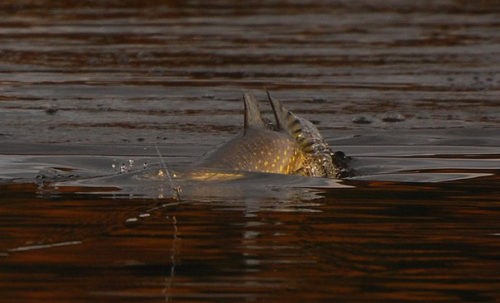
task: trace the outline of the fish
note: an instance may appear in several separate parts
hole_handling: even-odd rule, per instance
[[[273,98],[269,92],[267,94],[276,122],[275,124],[267,122],[262,116],[258,102],[251,93],[243,93],[244,109],[244,120],[243,131],[235,137],[208,153],[199,161],[193,165],[206,176],[207,172],[229,171],[236,172],[253,172],[333,178],[343,178],[346,174],[345,155],[341,152],[333,152],[314,124],[307,120],[286,109],[280,101]]]

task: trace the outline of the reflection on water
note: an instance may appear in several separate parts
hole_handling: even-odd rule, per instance
[[[200,181],[178,178],[172,180],[183,189],[180,199],[172,198],[167,178],[154,174],[163,167],[153,157],[69,156],[2,156],[3,180],[0,191],[8,194],[0,209],[3,242],[0,247],[1,292],[4,297],[28,302],[33,297],[54,301],[80,300],[104,302],[119,300],[135,301],[206,302],[261,300],[298,302],[327,300],[356,301],[452,301],[493,302],[498,295],[499,203],[499,155],[483,153],[492,149],[468,148],[469,155],[426,155],[427,147],[407,153],[404,147],[393,147],[393,156],[363,155],[364,146],[350,151],[359,155],[353,160],[358,176],[343,181],[268,174],[241,174],[238,179]],[[149,162],[148,168],[140,166],[123,172],[113,163],[129,163]],[[35,178],[33,172],[41,167],[45,178]],[[36,290],[28,292],[18,290],[28,286]],[[170,163],[177,169],[182,161]]]
[[[498,1],[348,1],[212,1],[208,4],[183,1],[92,1],[4,0],[0,2],[0,297],[2,302],[245,302],[497,302],[499,297],[500,212],[500,147]],[[356,176],[343,180],[226,172],[223,179],[197,180],[183,177],[182,170],[204,153],[242,129],[242,92],[251,92],[263,100],[268,89],[290,109],[314,123],[332,147],[352,157]],[[157,172],[162,169],[156,146],[171,170],[180,174],[171,182]],[[180,199],[172,196],[172,187],[181,186]]]
[[[14,194],[11,204],[2,208],[4,239],[2,243],[2,293],[6,296],[28,299],[28,293],[15,291],[25,284],[28,275],[37,296],[61,301],[78,298],[101,301],[121,299],[151,301],[167,298],[176,301],[263,300],[312,301],[332,298],[366,300],[405,299],[409,295],[415,300],[438,300],[493,301],[497,295],[498,201],[490,198],[498,195],[498,178],[484,178],[477,181],[417,185],[379,182],[357,183],[355,189],[323,189],[321,195],[306,207],[315,212],[303,212],[299,202],[291,211],[280,211],[281,200],[277,199],[267,202],[276,205],[275,209],[249,209],[234,201],[208,203],[192,201],[175,202],[134,199],[93,199],[89,196],[65,195],[48,199],[34,196],[29,188],[14,189],[3,186],[2,190]],[[140,217],[137,221],[126,221],[132,216]]]

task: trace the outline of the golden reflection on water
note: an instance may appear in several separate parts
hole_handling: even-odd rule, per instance
[[[334,298],[344,301],[385,301],[389,300],[434,301],[476,300],[491,301],[498,295],[497,266],[500,204],[497,198],[499,177],[495,176],[441,184],[414,184],[355,181],[354,188],[324,189],[323,197],[316,200],[315,212],[300,212],[300,204],[286,212],[267,208],[254,212],[242,209],[244,201],[207,202],[186,201],[155,208],[165,202],[146,199],[112,199],[86,195],[62,194],[47,197],[39,196],[33,186],[20,184],[2,185],[1,192],[10,194],[0,208],[2,237],[0,261],[2,285],[0,291],[4,298],[16,298],[22,301],[36,298],[61,302],[69,299],[103,301],[120,299],[148,301],[167,300],[186,302],[198,301],[283,300],[294,302],[326,300]],[[126,222],[131,215],[138,217],[138,221]],[[29,287],[31,292],[18,291]],[[275,199],[274,204],[284,203]]]
[[[240,179],[244,177],[245,175],[241,173],[232,173],[212,172],[193,172],[187,177],[194,180],[199,181],[227,181]]]

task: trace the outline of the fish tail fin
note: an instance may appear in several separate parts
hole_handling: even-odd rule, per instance
[[[267,91],[267,95],[273,111],[276,121],[278,129],[286,132],[296,140],[301,147],[304,152],[312,152],[312,144],[314,143],[310,136],[304,135],[303,128],[304,120],[285,108],[280,101],[272,97],[269,91]]]

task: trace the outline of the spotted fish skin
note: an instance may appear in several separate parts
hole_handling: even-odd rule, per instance
[[[214,168],[241,171],[262,172],[284,174],[296,174],[302,169],[305,158],[298,144],[289,136],[286,133],[273,131],[268,129],[249,129],[245,133],[229,141],[216,150],[205,157],[199,164],[199,166],[207,169]]]
[[[336,178],[340,176],[340,171],[333,158],[334,153],[323,139],[316,127],[309,121],[296,115],[284,108],[282,104],[268,95],[276,120],[276,126],[270,126],[264,122],[258,107],[258,103],[252,95],[244,93],[245,115],[243,132],[234,138],[208,154],[194,166],[205,171],[215,170],[222,170],[260,172],[284,174],[293,174],[309,176]]]

